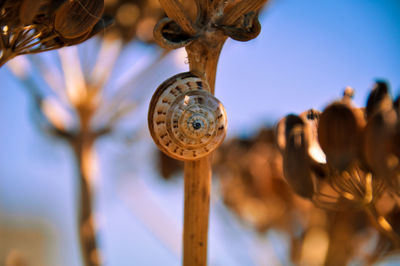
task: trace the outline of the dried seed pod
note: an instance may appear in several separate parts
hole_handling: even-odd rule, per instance
[[[240,24],[233,26],[220,26],[225,34],[235,40],[240,41],[248,41],[253,39],[257,37],[261,31],[261,25],[258,19],[258,13],[254,12],[252,12],[243,16],[241,20]]]
[[[284,122],[285,144],[283,155],[283,164],[284,176],[295,192],[301,196],[307,198],[312,198],[314,192],[314,188],[312,178],[313,174],[310,165],[310,159],[308,154],[309,142],[309,130],[305,121],[299,116],[291,114],[284,118]]]
[[[359,154],[362,135],[362,131],[365,126],[365,120],[362,111],[342,102],[334,102],[324,110],[320,117],[318,128],[318,139],[322,149],[326,155],[328,164],[336,168],[341,171],[345,170],[352,164]]]
[[[219,146],[225,138],[227,127],[226,113],[224,108],[220,102],[209,92],[208,84],[198,76],[190,72],[186,72],[173,76],[160,85],[151,99],[148,116],[148,124],[151,135],[157,146],[165,153],[171,157],[180,160],[196,160],[209,154]]]
[[[300,117],[307,123],[309,130],[309,156],[314,160],[319,163],[326,163],[326,160],[325,155],[322,150],[319,144],[318,139],[318,129],[319,117],[321,113],[322,112],[312,109],[310,109],[300,114]]]
[[[377,82],[374,88],[369,95],[367,103],[368,121],[364,134],[364,157],[367,164],[376,175],[385,179],[391,183],[391,178],[395,176],[395,172],[399,165],[399,158],[400,154],[399,145],[399,140],[400,132],[398,116],[398,104],[396,100],[393,104],[387,84],[383,82]]]
[[[372,171],[378,176],[389,179],[394,168],[398,166],[399,161],[396,155],[396,147],[395,143],[396,135],[397,115],[394,110],[386,111],[381,110],[373,113],[375,114],[369,119],[364,132],[364,157],[366,162]]]
[[[400,96],[398,96],[393,102],[393,108],[396,112],[399,117],[400,115]]]
[[[368,119],[372,117],[375,112],[379,112],[381,110],[388,110],[392,109],[393,103],[392,105],[392,100],[387,83],[386,83],[382,81],[377,81],[373,89],[369,95],[367,102],[366,111],[367,117]]]
[[[183,47],[187,45],[195,39],[195,38],[185,33],[177,23],[169,18],[165,18],[160,20],[154,28],[153,34],[154,38],[161,47],[168,49],[175,49]]]
[[[31,24],[34,18],[38,12],[40,8],[43,3],[43,0],[23,0],[21,4],[19,11],[19,18],[21,22],[23,25],[27,25]]]
[[[100,19],[104,9],[104,0],[68,0],[56,11],[54,25],[55,30],[65,39],[73,39],[78,38],[84,35],[88,34]]]
[[[275,132],[276,138],[276,143],[279,150],[282,154],[284,153],[286,146],[286,117],[284,117],[277,123],[276,128],[276,134]]]

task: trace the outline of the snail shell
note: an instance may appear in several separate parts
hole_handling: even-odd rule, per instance
[[[209,91],[208,84],[202,79],[196,75],[190,72],[185,72],[174,76],[167,80],[159,86],[151,100],[148,116],[148,124],[151,135],[156,144],[163,152],[169,156],[179,160],[196,160],[209,154],[219,146],[225,138],[227,126],[226,112],[222,104]]]

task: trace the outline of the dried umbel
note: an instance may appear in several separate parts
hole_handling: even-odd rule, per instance
[[[0,55],[0,66],[16,56],[24,54],[35,53],[56,49],[66,46],[78,44],[86,40],[102,30],[111,23],[110,19],[102,17],[104,0],[29,0],[23,0],[17,1],[5,0],[0,3],[0,29],[2,36],[2,40],[0,43],[1,54]]]
[[[186,72],[174,76],[167,80],[159,86],[152,98],[149,109],[148,120],[150,132],[157,146],[165,153],[171,157],[181,160],[196,160],[209,154],[217,148],[223,141],[226,135],[227,123],[225,110],[221,103],[209,92],[208,84],[202,79],[196,75],[190,72]]]
[[[208,4],[208,1],[196,1],[196,3],[189,1],[182,3],[176,0],[171,2],[163,0],[161,2],[169,18],[161,21],[154,29],[154,36],[159,45],[165,48],[172,49],[186,46],[194,40],[202,39],[207,32],[213,32],[214,35],[223,38],[230,37],[235,40],[242,41],[247,41],[256,38],[260,32],[261,26],[258,20],[258,13],[260,8],[265,4],[266,0],[256,0],[250,1],[246,0],[238,1],[224,1],[218,0]],[[193,14],[193,10],[197,10],[197,15]]]
[[[306,115],[289,115],[278,124],[278,143],[282,153],[285,178],[297,194],[311,200],[320,207],[336,210],[356,209],[363,210],[372,218],[376,227],[395,245],[400,244],[400,237],[391,228],[385,217],[378,213],[376,209],[376,203],[386,190],[399,194],[399,148],[397,140],[399,129],[398,111],[390,96],[387,84],[378,81],[368,99],[367,107],[364,109],[355,107],[351,102],[351,91],[347,88],[342,99],[328,105],[316,120],[312,127],[308,127]],[[316,153],[311,152],[311,146],[315,147]],[[317,132],[317,137],[313,136],[310,132]],[[323,156],[314,156],[322,152]],[[313,131],[308,128],[318,128]]]

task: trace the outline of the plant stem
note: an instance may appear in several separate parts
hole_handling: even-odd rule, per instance
[[[77,111],[80,123],[80,131],[72,141],[71,144],[73,147],[78,164],[79,174],[80,201],[78,205],[78,230],[83,261],[85,266],[97,266],[101,265],[100,253],[97,246],[95,224],[95,219],[93,211],[93,197],[92,193],[93,177],[93,166],[94,144],[96,140],[96,136],[92,131],[90,125],[93,114],[93,106],[89,104],[85,105],[80,105],[76,106]]]
[[[210,40],[197,40],[191,43],[186,49],[188,55],[190,70],[197,73],[201,75],[206,79],[211,90],[211,93],[214,94],[215,90],[216,73],[217,69],[218,62],[221,50],[226,39],[226,37],[222,35],[218,35]]]
[[[212,170],[211,169],[211,156],[206,157],[195,161],[186,161],[184,168],[184,219],[183,242],[183,266],[203,266],[207,265],[207,252],[208,230],[209,212]],[[221,36],[217,36],[210,34],[214,38],[207,40],[196,40],[186,48],[189,60],[190,70],[204,77],[207,81],[210,87],[211,93],[214,94],[216,71],[220,52],[227,37]]]
[[[183,265],[187,266],[192,265],[194,266],[207,265],[207,243],[209,212],[209,208],[211,181],[211,165],[209,156],[198,160],[185,162],[184,173],[184,189],[185,193],[184,200],[184,220],[183,243]]]
[[[365,206],[365,210],[366,212],[370,218],[374,226],[385,236],[389,239],[396,248],[400,247],[400,239],[398,235],[394,232],[390,224],[383,216],[378,213],[374,205],[373,204],[369,204]]]
[[[82,136],[77,142],[75,146],[76,157],[78,162],[80,198],[78,213],[78,230],[82,255],[85,266],[97,266],[101,264],[100,255],[97,247],[96,238],[96,233],[94,225],[95,219],[94,220],[92,201],[92,179],[90,167],[92,162],[93,141]]]

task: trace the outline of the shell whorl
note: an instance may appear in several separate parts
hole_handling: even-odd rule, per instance
[[[179,160],[196,160],[207,155],[217,148],[223,141],[226,134],[227,122],[225,109],[219,101],[209,91],[208,84],[198,76],[190,72],[185,72],[171,77],[160,85],[153,96],[150,105],[148,116],[149,129],[153,139],[158,147],[169,156]]]

